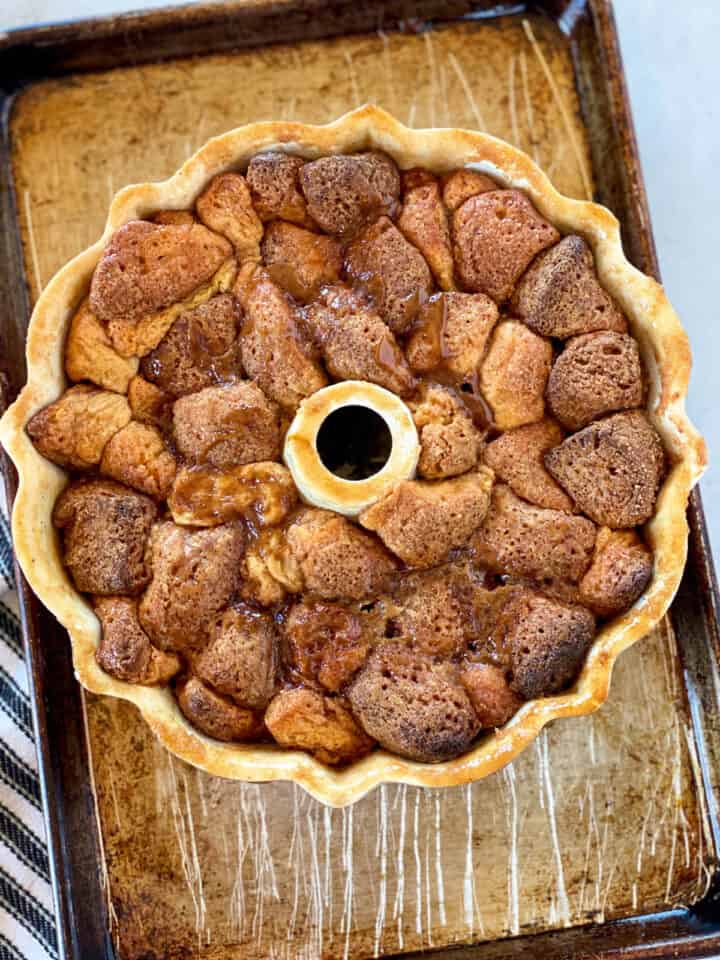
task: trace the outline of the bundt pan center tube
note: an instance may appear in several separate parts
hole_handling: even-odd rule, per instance
[[[590,713],[606,700],[614,659],[661,621],[679,585],[687,550],[686,500],[706,465],[705,445],[684,414],[691,358],[687,338],[660,285],[626,261],[615,216],[597,204],[563,197],[525,153],[486,134],[456,129],[411,130],[375,106],[365,106],[324,127],[277,121],[250,124],[209,141],[168,180],[126,187],[114,198],[102,237],[53,276],[34,307],[27,338],[28,383],[0,422],[0,439],[18,468],[19,484],[11,521],[17,558],[34,592],[70,633],[76,677],[90,691],[133,701],[162,743],[179,757],[215,775],[246,781],[292,780],[329,806],[351,804],[381,782],[448,787],[479,780],[510,762],[553,719]],[[459,569],[477,571],[483,597],[519,590],[523,624],[563,633],[567,656],[583,666],[573,682],[531,657],[507,681],[496,667],[481,665],[479,686],[499,676],[505,699],[486,717],[458,683],[453,655],[410,654],[398,645],[404,618],[415,624],[417,648],[457,642],[451,635],[425,637],[416,616],[425,596],[465,602]],[[333,218],[325,218],[323,168],[306,162],[358,153]],[[524,262],[516,271],[477,255],[487,236],[517,227]],[[344,608],[316,577],[319,542],[326,557],[342,557],[350,599]],[[322,714],[341,745],[295,750],[298,716],[316,722]],[[603,559],[613,551],[635,565],[615,604],[606,602]],[[359,183],[376,198],[375,218],[358,239],[348,218]],[[168,300],[164,242],[183,234],[181,288]],[[397,707],[395,681],[420,688],[410,741]],[[215,597],[220,610],[203,647],[186,619]],[[257,667],[251,675],[228,677],[223,651],[237,643]],[[140,300],[128,302],[125,272],[148,254],[158,269],[133,287]],[[312,614],[314,629],[334,637],[331,655],[296,644]],[[109,542],[95,542],[99,520],[130,535],[113,567]],[[280,629],[292,653],[289,687],[276,694]],[[384,640],[363,650],[357,624],[372,622],[383,608]],[[544,543],[547,583],[541,592],[523,585],[538,578],[530,541]],[[450,344],[453,326],[475,330],[477,353]],[[261,158],[291,157],[267,190]],[[573,296],[598,320],[590,329],[573,327]],[[424,380],[438,343],[445,375]],[[590,295],[566,278],[596,270]],[[173,575],[187,571],[174,587],[189,603],[173,610]],[[273,339],[278,310],[293,336]],[[245,176],[252,160],[257,174],[251,207]],[[447,711],[447,727],[437,735],[434,702]],[[266,358],[282,358],[282,375],[267,376]],[[440,553],[425,529],[440,529],[447,549]],[[389,600],[378,584],[403,580]],[[452,221],[457,254],[447,248],[447,221]],[[205,569],[202,595],[193,593],[196,573]],[[633,479],[630,463],[639,450],[642,469]],[[291,737],[281,737],[288,716],[296,720]],[[244,221],[228,217],[227,209],[245,209]],[[629,476],[627,498],[612,493]],[[365,350],[368,372],[353,375]],[[122,638],[122,648],[105,649],[113,634]],[[279,743],[264,743],[264,721]],[[315,680],[291,681],[307,667]],[[426,526],[435,510],[443,524]],[[156,305],[146,317],[143,296]]]
[[[417,431],[410,411],[399,397],[376,384],[350,380],[323,388],[302,401],[286,435],[284,447],[284,458],[303,499],[315,506],[353,517],[377,501],[396,484],[414,476],[419,456]]]

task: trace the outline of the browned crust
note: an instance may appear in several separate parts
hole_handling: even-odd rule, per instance
[[[691,364],[689,341],[661,286],[629,264],[623,253],[617,219],[602,206],[561,196],[526,154],[486,134],[459,130],[410,130],[375,106],[364,106],[326,126],[273,122],[250,124],[211,140],[168,181],[124,188],[114,199],[102,238],[55,274],[35,306],[27,338],[28,383],[0,422],[0,438],[19,471],[19,485],[13,513],[13,533],[17,557],[33,590],[71,634],[76,675],[86,689],[135,702],[162,743],[179,757],[213,774],[245,781],[294,780],[322,802],[338,807],[355,801],[381,782],[399,782],[430,787],[456,785],[478,780],[509,763],[551,719],[591,713],[606,700],[614,660],[622,651],[650,631],[666,612],[679,584],[687,552],[687,496],[706,466],[706,446],[686,416],[684,404]],[[104,673],[94,659],[101,628],[89,604],[74,590],[65,571],[51,520],[52,504],[67,482],[67,474],[37,453],[24,429],[29,418],[64,390],[63,346],[73,313],[87,292],[90,278],[111,233],[126,222],[166,209],[188,208],[217,173],[243,168],[254,153],[273,148],[310,159],[329,154],[372,149],[387,151],[403,169],[421,166],[437,175],[466,165],[491,176],[502,185],[526,190],[539,212],[564,233],[580,233],[592,247],[600,280],[626,313],[632,334],[637,338],[649,379],[648,415],[661,435],[672,464],[659,495],[655,517],[645,526],[645,536],[655,555],[654,575],[646,592],[630,610],[600,629],[577,682],[564,694],[526,703],[504,728],[481,739],[471,751],[451,761],[427,766],[378,751],[342,770],[332,770],[305,753],[269,745],[224,744],[205,737],[186,722],[169,690],[126,684]]]

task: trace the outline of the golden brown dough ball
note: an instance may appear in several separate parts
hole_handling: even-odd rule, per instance
[[[168,450],[160,433],[155,427],[135,421],[131,421],[111,438],[105,446],[100,466],[101,473],[157,499],[164,500],[168,496],[175,478],[177,463],[172,453]]]
[[[612,617],[624,612],[631,607],[647,588],[653,573],[653,555],[634,530],[611,530],[605,527],[599,531],[592,563],[579,585],[579,600],[599,616]]]
[[[98,479],[72,482],[59,497],[53,509],[53,523],[63,534],[63,561],[79,591],[100,595],[137,595],[151,578],[145,548],[158,510],[151,499],[114,481]]]
[[[544,453],[563,442],[564,434],[559,425],[551,419],[546,418],[535,423],[516,428],[503,433],[484,448],[482,455],[483,462],[493,469],[498,478],[508,484],[516,495],[540,507],[572,513],[575,505],[546,469],[544,462]]]
[[[178,704],[182,712],[192,725],[211,738],[227,742],[242,742],[256,740],[263,732],[262,715],[240,706],[212,689],[197,677],[191,676],[178,683],[176,690]]]
[[[577,582],[589,567],[596,536],[596,528],[590,520],[563,512],[536,507],[517,497],[507,485],[497,484],[493,490],[491,503],[484,521],[473,540],[478,563],[498,572],[539,579],[550,577]]]
[[[301,513],[287,530],[287,541],[302,574],[306,589],[325,599],[358,600],[377,595],[385,589],[388,578],[396,568],[396,562],[379,540],[362,530],[344,517],[329,511],[309,508]]]
[[[377,533],[388,548],[409,566],[430,567],[444,561],[452,550],[465,544],[471,535],[481,524],[488,508],[493,477],[492,473],[487,467],[480,467],[477,471],[443,481],[404,481],[395,486],[387,495],[362,513],[358,519],[362,526]]]
[[[210,387],[178,399],[173,407],[173,436],[179,452],[190,461],[200,464],[209,464],[218,468],[227,468],[242,464],[279,459],[281,438],[279,409],[252,381],[238,381],[234,383]]]
[[[252,710],[265,709],[275,690],[278,655],[278,635],[272,616],[239,602],[221,613],[210,628],[208,643],[193,660],[193,673],[216,691],[230,698],[239,705]]]
[[[497,325],[494,330],[487,353],[481,368],[480,384],[482,393],[492,410],[494,425],[501,430],[507,430],[543,419],[545,407],[545,390],[552,363],[552,346],[549,340],[535,334],[519,321],[507,320]]]
[[[610,296],[601,286],[596,275],[592,252],[581,237],[571,235],[563,238],[558,244],[537,257],[518,284],[511,304],[513,312],[538,334],[562,339],[599,330],[627,331],[626,319]]]
[[[351,762],[365,755],[372,749],[373,741],[359,726],[350,711],[338,700],[309,689],[298,688],[284,690],[277,694],[265,713],[265,722],[274,739],[283,746],[299,748],[312,754],[321,762],[332,765]]]
[[[538,253],[561,239],[556,229],[541,217],[527,196],[519,190],[495,190],[470,197],[453,214],[453,228],[455,260],[461,284],[469,291],[485,293],[498,303],[506,301],[511,295],[517,282]]]
[[[312,232],[290,223],[278,220],[268,224],[262,244],[263,262],[273,280],[296,300],[305,304],[318,296],[322,287],[338,281],[342,267],[342,248],[334,238]]]
[[[308,212],[326,233],[347,237],[351,236],[382,214],[393,216],[396,211],[400,190],[400,177],[396,165],[388,156],[377,151],[362,154],[327,156],[303,165],[299,172],[300,185],[307,202]]]
[[[632,527],[642,524],[653,515],[658,492],[664,474],[665,456],[660,438],[641,410],[614,414],[592,423],[545,454],[545,466],[571,497],[580,510],[599,524],[615,529]]]
[[[96,661],[102,669],[119,680],[146,685],[165,685],[183,668],[179,656],[156,649],[138,622],[137,599],[120,596],[93,597],[93,608],[101,623],[102,635],[96,654]]]
[[[427,264],[419,250],[406,240],[402,234],[388,217],[380,217],[351,243],[346,252],[345,269],[349,280],[366,290],[374,302],[380,316],[395,334],[401,333],[407,330],[417,314],[422,302],[432,291],[432,277]]]
[[[242,561],[246,539],[243,527],[231,524],[205,529],[191,529],[178,526],[170,521],[161,521],[154,526],[149,544],[152,572],[152,579],[140,602],[139,613],[141,625],[156,645],[162,649],[183,653],[200,650],[207,642],[209,628],[220,611],[226,607],[240,586]]]
[[[644,389],[638,344],[631,336],[613,331],[602,331],[571,338],[553,365],[547,385],[547,403],[554,416],[569,430],[578,430],[601,415],[642,406]]]
[[[80,470],[90,469],[100,462],[105,445],[116,432],[124,427],[131,420],[131,411],[127,399],[120,394],[84,384],[79,384],[70,388],[56,401],[43,408],[31,417],[26,428],[29,436],[40,453],[46,458],[63,467]]]
[[[319,298],[308,310],[306,319],[308,327],[320,349],[328,371],[335,380],[354,379],[371,381],[403,397],[413,391],[416,381],[392,332],[376,312],[360,294],[343,285],[335,285],[324,290]]]
[[[196,207],[198,217],[206,226],[227,238],[232,244],[240,262],[247,260],[259,261],[260,255],[260,241],[263,235],[263,226],[253,206],[250,191],[243,176],[237,173],[226,173],[215,177],[197,200]]]
[[[458,667],[448,662],[439,662],[402,644],[387,643],[375,651],[349,688],[348,695],[354,712],[365,731],[385,748],[401,756],[424,762],[436,762],[449,759],[466,751],[479,731],[480,724],[467,694],[459,679]]]

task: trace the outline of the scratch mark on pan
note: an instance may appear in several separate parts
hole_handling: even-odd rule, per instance
[[[473,858],[473,812],[471,783],[464,787],[466,799],[466,840],[465,863],[463,890],[463,904],[464,920],[469,932],[474,933],[475,900]]]
[[[541,735],[542,742],[540,748],[541,764],[541,773],[547,801],[547,810],[553,849],[556,871],[556,879],[558,903],[558,918],[566,925],[569,921],[569,906],[565,884],[564,871],[558,836],[558,832],[555,811],[555,800],[550,768],[547,733],[544,729]]]
[[[462,87],[465,96],[473,116],[478,130],[483,131],[487,129],[486,125],[462,67],[460,63],[454,54],[450,53],[448,56],[448,60],[456,75]]]
[[[436,874],[439,914],[440,924],[445,927],[447,923],[445,901],[444,880],[442,856],[441,841],[441,799],[439,791],[434,791],[435,811],[435,852]]]
[[[693,774],[693,778],[699,811],[700,827],[698,834],[698,849],[697,856],[699,865],[698,888],[698,898],[702,898],[707,891],[711,876],[704,860],[704,847],[712,851],[712,840],[701,771],[697,751],[697,747],[691,727],[687,724],[683,727]]]
[[[409,108],[408,115],[406,125],[411,128],[414,126],[415,117],[416,113],[416,98],[414,95]]]
[[[514,54],[510,59],[508,71],[508,101],[513,141],[514,145],[520,148],[520,138],[517,115],[516,103],[515,84],[516,62],[517,58]]]
[[[42,291],[43,287],[39,266],[39,262],[34,229],[33,227],[30,192],[25,190],[23,196],[28,232],[33,269],[36,288],[36,299]]]
[[[343,808],[343,836],[344,842],[343,861],[346,877],[342,924],[341,928],[345,933],[344,959],[348,960],[350,953],[350,937],[352,926],[353,899],[353,805]]]
[[[580,174],[587,200],[592,199],[592,190],[585,164],[567,109],[562,99],[556,82],[546,58],[535,36],[531,25],[528,20],[523,19],[522,24],[527,37],[546,77],[549,86],[559,110],[567,136],[572,148]]]
[[[317,836],[319,806],[315,803],[312,808],[307,811],[306,818],[308,833],[310,840],[311,862],[311,889],[310,906],[311,912],[310,935],[315,934],[314,955],[320,957],[323,952],[323,936],[324,914],[323,893],[320,876]]]
[[[382,783],[377,792],[378,808],[380,817],[379,842],[380,872],[380,887],[378,907],[375,921],[374,956],[380,956],[380,947],[385,920],[387,895],[387,869],[388,833],[387,787]]]
[[[348,68],[356,108],[357,107],[361,106],[362,101],[361,100],[356,72],[352,55],[349,50],[346,50],[344,55]]]
[[[413,831],[413,847],[416,875],[416,931],[418,935],[422,935],[422,868],[419,849],[419,820],[420,788],[415,789],[415,801]]]
[[[424,856],[425,878],[425,892],[427,916],[427,941],[429,946],[433,946],[433,941],[432,934],[433,928],[431,891],[432,887],[431,878],[430,836],[431,826],[430,818],[425,816],[425,843]],[[429,790],[424,790],[424,805],[430,804],[431,794]]]
[[[513,935],[518,934],[520,929],[519,914],[518,852],[518,808],[514,766],[510,765],[503,770],[503,778],[508,787],[510,798],[510,803],[508,816],[509,820],[510,843],[508,853],[508,928]]]
[[[377,32],[382,41],[383,47],[383,66],[386,84],[386,93],[387,99],[393,113],[397,113],[397,96],[394,78],[392,59],[390,47],[390,39],[384,31],[380,30]]]
[[[430,127],[436,127],[435,110],[435,105],[437,97],[437,86],[436,82],[437,70],[431,35],[431,31],[427,30],[423,35],[428,62],[429,74],[429,88],[428,92],[429,100],[429,107]]]
[[[535,131],[533,105],[529,90],[527,59],[524,49],[520,55],[520,66],[528,130],[533,156],[536,162],[539,162],[539,156]]]
[[[399,835],[396,864],[396,893],[393,916],[397,922],[398,942],[401,949],[404,945],[404,937],[403,933],[404,915],[405,871],[404,867],[407,803],[407,784],[402,784],[400,788],[401,801]]]
[[[443,124],[446,128],[450,126],[449,104],[447,84],[447,72],[445,66],[441,66],[439,70],[441,97],[443,108]]]

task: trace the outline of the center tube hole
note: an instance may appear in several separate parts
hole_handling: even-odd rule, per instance
[[[370,408],[358,405],[348,405],[335,410],[323,422],[317,434],[316,445],[320,460],[327,469],[340,478],[352,481],[364,480],[381,471],[389,459],[392,447],[392,437],[388,425],[380,415]]]

